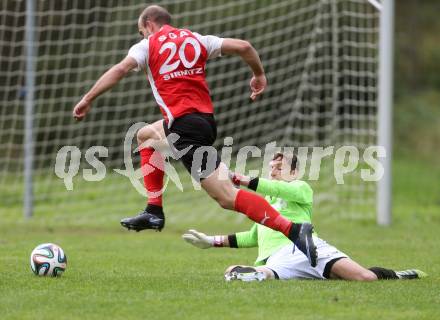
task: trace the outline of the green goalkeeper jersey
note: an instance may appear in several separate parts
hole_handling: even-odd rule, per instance
[[[288,219],[296,223],[311,222],[312,213],[313,191],[308,183],[300,180],[296,180],[289,182],[259,178],[256,192],[265,196],[271,205],[282,215]],[[288,238],[281,233],[259,224],[255,223],[249,231],[236,233],[237,244],[238,248],[248,248],[258,246],[258,256],[255,265],[261,265],[265,264],[265,260],[277,250],[291,242]]]

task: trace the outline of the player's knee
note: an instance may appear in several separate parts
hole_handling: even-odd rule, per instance
[[[146,139],[145,136],[146,138],[147,131],[146,127],[144,127],[140,129],[137,132],[137,140],[138,144],[139,144],[143,143]]]
[[[138,130],[137,134],[137,138],[138,144],[141,144],[146,141],[150,139],[154,138],[154,134],[155,134],[154,130],[151,125],[148,125]]]

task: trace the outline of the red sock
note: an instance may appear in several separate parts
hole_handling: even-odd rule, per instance
[[[236,197],[235,204],[235,210],[245,214],[252,220],[256,222],[272,229],[283,233],[284,235],[289,236],[290,229],[293,223],[282,216],[262,197],[260,195],[244,190],[239,190]]]
[[[144,185],[147,191],[148,199],[148,204],[154,204],[152,205],[162,206],[162,194],[164,171],[164,159],[160,152],[156,151],[152,148],[144,148],[140,150],[141,160],[141,166],[144,177]]]

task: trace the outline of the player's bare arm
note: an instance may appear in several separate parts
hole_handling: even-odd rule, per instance
[[[253,76],[250,82],[251,91],[252,91],[250,98],[254,101],[257,97],[263,93],[267,85],[267,81],[265,75],[263,66],[258,54],[254,47],[247,41],[238,39],[225,38],[222,44],[221,51],[223,55],[239,55],[249,66],[253,72]]]
[[[106,91],[110,89],[117,84],[120,80],[126,76],[128,72],[137,67],[137,61],[131,57],[127,56],[119,63],[115,65],[102,75],[91,89],[84,96],[78,104],[74,108],[73,112],[73,116],[76,120],[81,121],[86,115],[89,111],[91,107],[91,103],[99,96]]]

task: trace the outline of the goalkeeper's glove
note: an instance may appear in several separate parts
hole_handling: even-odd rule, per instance
[[[196,230],[192,229],[191,229],[181,236],[187,242],[196,247],[203,249],[205,249],[213,247],[222,247],[223,245],[223,237],[221,236],[209,236]]]

